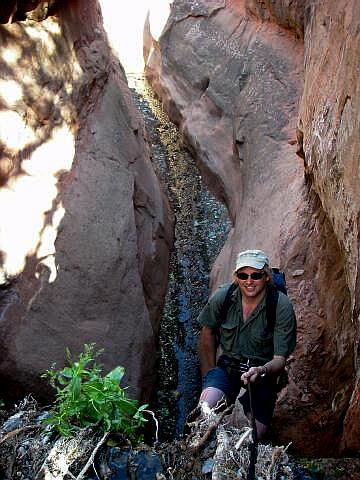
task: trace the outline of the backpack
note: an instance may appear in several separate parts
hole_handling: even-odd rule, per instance
[[[266,311],[267,321],[266,332],[273,332],[275,327],[276,317],[276,311],[279,294],[279,290],[287,296],[285,273],[277,268],[272,268],[272,284],[268,290],[266,297]],[[227,290],[223,304],[220,310],[220,317],[223,321],[225,320],[232,301],[232,295],[238,286],[237,283],[232,283]],[[288,383],[288,375],[285,368],[279,375],[277,385],[278,392],[284,388]]]

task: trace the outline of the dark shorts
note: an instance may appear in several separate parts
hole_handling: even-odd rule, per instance
[[[252,405],[255,418],[264,425],[269,425],[273,414],[277,397],[277,391],[276,384],[270,377],[258,378],[255,383],[251,383],[251,391]],[[217,366],[208,371],[203,380],[203,388],[210,387],[214,387],[220,389],[225,395],[230,403],[234,403],[242,386],[239,374],[235,375],[230,375],[223,369]],[[239,400],[243,407],[246,415],[251,412],[249,392],[245,386],[246,392],[240,396]]]

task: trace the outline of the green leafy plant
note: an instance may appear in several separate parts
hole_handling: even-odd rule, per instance
[[[74,433],[78,427],[85,427],[98,425],[104,432],[121,432],[129,439],[135,442],[142,441],[140,429],[146,421],[143,415],[147,405],[138,406],[138,400],[130,399],[125,392],[126,388],[119,386],[126,370],[122,366],[118,366],[102,377],[102,368],[94,361],[103,351],[95,352],[95,344],[86,344],[83,351],[79,356],[77,360],[73,360],[70,351],[66,348],[66,353],[68,366],[60,370],[56,370],[54,366],[45,372],[43,377],[48,378],[50,385],[56,389],[56,398],[53,408],[45,422],[54,425],[61,435],[68,436]]]

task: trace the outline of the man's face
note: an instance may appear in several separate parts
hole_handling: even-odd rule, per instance
[[[245,267],[240,269],[236,272],[237,280],[240,289],[243,297],[254,299],[258,298],[261,299],[264,293],[269,277],[263,270],[259,270],[251,267]],[[255,278],[250,277],[251,274]],[[246,278],[240,278],[246,276]]]

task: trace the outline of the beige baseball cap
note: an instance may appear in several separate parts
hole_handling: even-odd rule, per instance
[[[242,268],[246,267],[250,267],[261,270],[265,265],[269,265],[269,260],[267,256],[263,251],[259,250],[246,250],[239,253],[237,257],[235,272]]]

